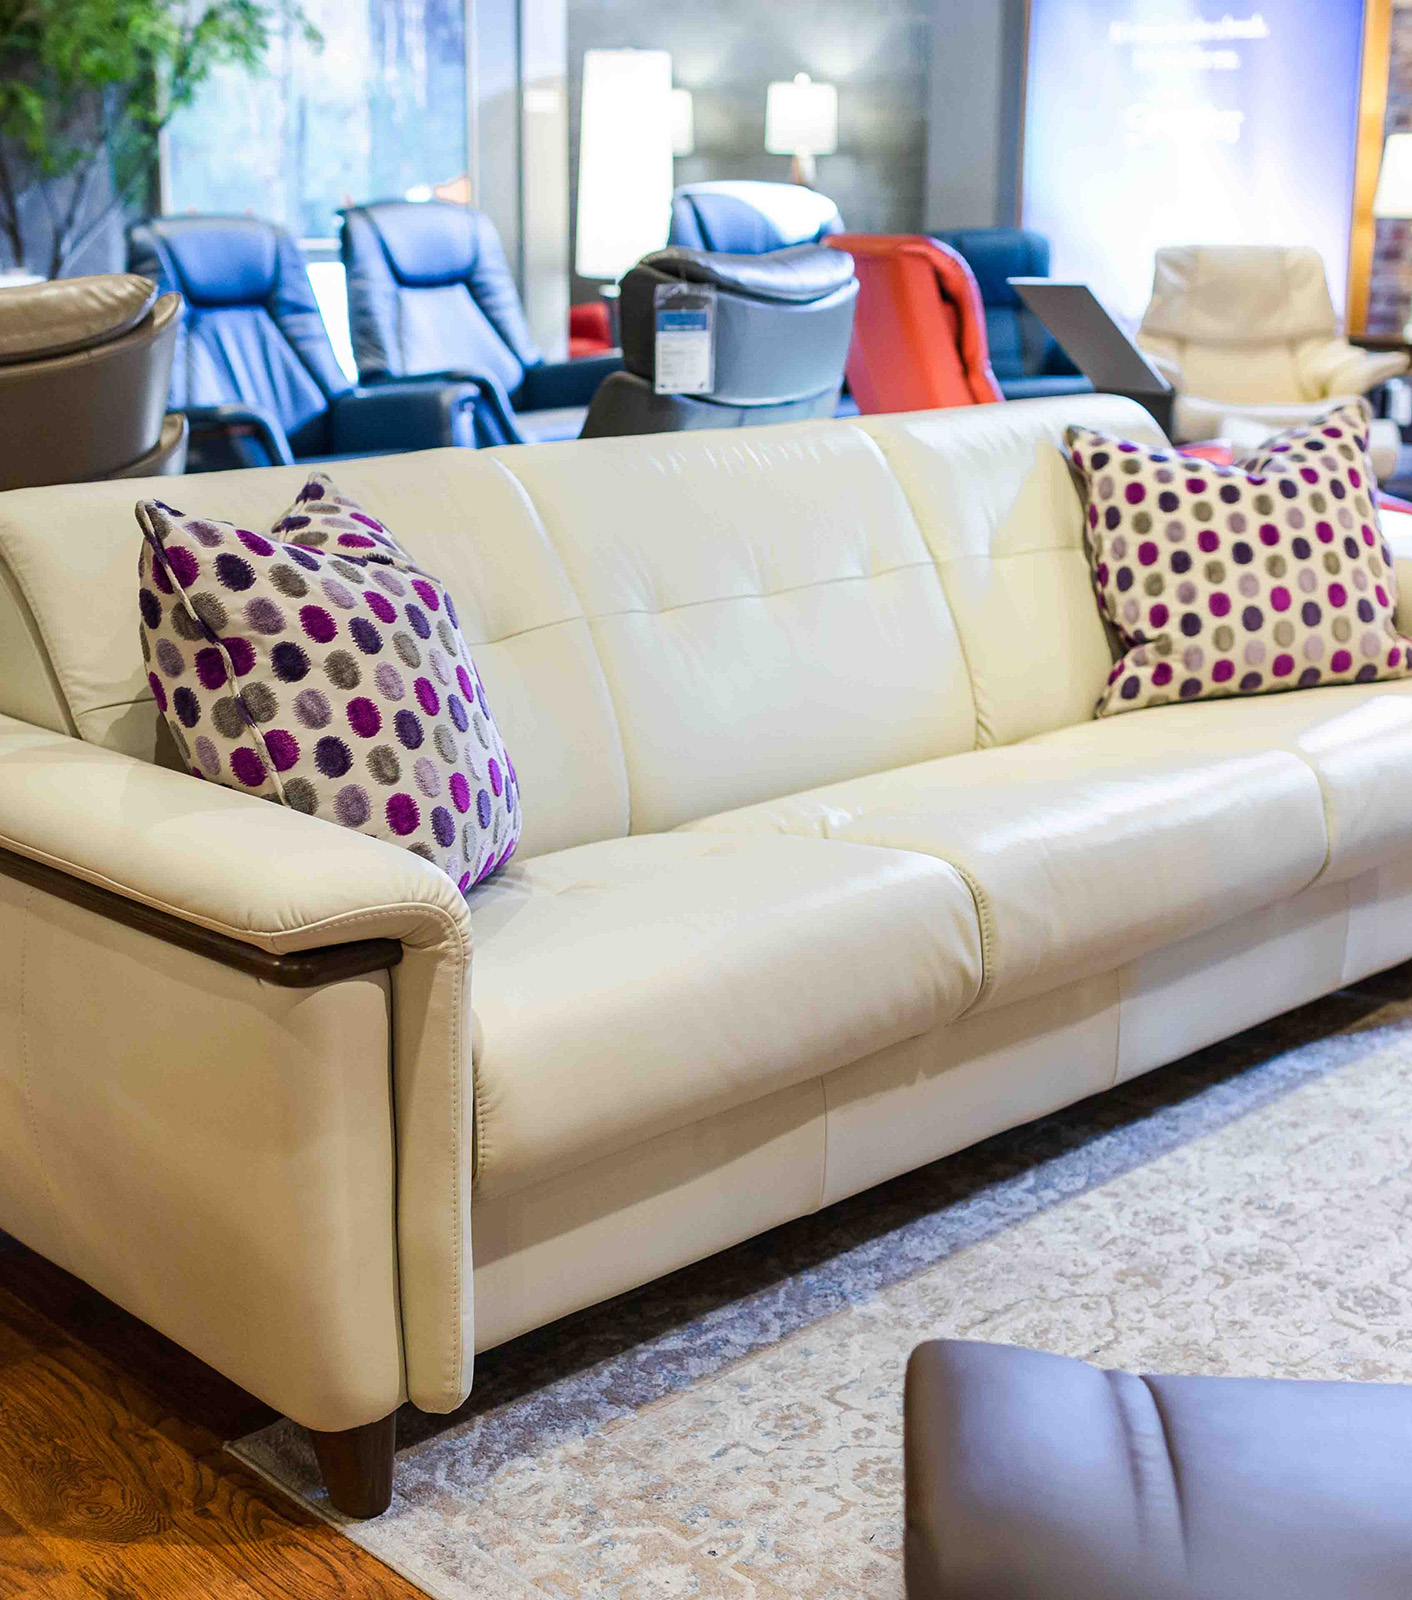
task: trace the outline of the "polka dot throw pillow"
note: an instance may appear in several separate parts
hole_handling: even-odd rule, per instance
[[[1367,456],[1372,412],[1365,399],[1356,399],[1336,408],[1304,427],[1292,428],[1273,435],[1258,451],[1240,461],[1239,465],[1248,472],[1257,473],[1302,471],[1306,466],[1336,473],[1340,467],[1355,469],[1370,494],[1376,487],[1376,475]]]
[[[326,475],[315,473],[309,477],[290,509],[272,525],[271,535],[284,542],[408,568],[415,566],[408,554],[380,521],[367,514],[354,500],[340,494]]]
[[[505,863],[518,841],[522,819],[518,786],[445,585],[414,566],[382,526],[315,476],[268,537],[227,523],[185,516],[159,501],[143,500],[135,510],[144,536],[139,565],[140,640],[154,698],[194,774],[409,848],[449,874],[464,891]]]
[[[1258,471],[1212,464],[1072,427],[1065,436],[1069,456],[1085,491],[1089,554],[1100,605],[1125,647],[1095,707],[1098,717],[1185,700],[1262,693],[1407,675],[1411,646],[1394,624],[1396,593],[1392,556],[1382,539],[1363,450],[1367,440],[1326,438],[1331,447],[1264,451],[1277,464]]]

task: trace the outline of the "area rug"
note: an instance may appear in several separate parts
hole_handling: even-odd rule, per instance
[[[348,1524],[327,1508],[300,1430],[283,1423],[236,1443],[234,1452],[438,1600],[536,1597],[740,1596],[742,1600],[894,1600],[901,1595],[901,1390],[906,1357],[917,1341],[942,1335],[1020,1344],[1140,1370],[1412,1381],[1412,969],[1402,969],[794,1224],[482,1357],[471,1401],[449,1419],[402,1413],[394,1506],[375,1522]]]

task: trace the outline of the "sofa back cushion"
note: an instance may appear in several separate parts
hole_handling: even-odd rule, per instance
[[[977,745],[1002,745],[1088,719],[1115,657],[1094,600],[1083,535],[1083,509],[1061,449],[1066,425],[1080,423],[1156,444],[1163,438],[1149,414],[1133,403],[1110,396],[1084,395],[867,419],[858,424],[876,441],[905,492],[935,561],[965,654],[976,711]]]
[[[976,726],[964,658],[937,572],[906,497],[873,440],[856,427],[830,420],[748,432],[645,436],[495,452],[531,495],[586,612],[616,710],[627,764],[634,832],[662,830],[707,814],[829,782],[971,748]],[[526,808],[535,803],[525,776]]]
[[[1111,397],[1087,396],[734,432],[647,436],[484,451],[448,450],[338,463],[338,486],[394,528],[413,558],[446,581],[522,783],[525,819],[519,858],[624,833],[650,831],[790,792],[1086,721],[1113,660],[1091,590],[1082,544],[1082,507],[1058,446],[1069,423],[1155,442],[1160,437],[1140,407]],[[148,492],[256,530],[268,527],[304,483],[304,468],[219,473],[143,487],[117,482],[17,491],[0,497],[0,710],[145,758],[177,763],[146,681],[137,632],[135,577],[140,540],[132,505]]]
[[[456,598],[462,630],[507,738],[526,800],[520,857],[625,833],[628,811],[626,778],[613,710],[582,611],[523,488],[487,453],[446,450],[337,463],[338,487],[393,526],[414,559],[439,575]],[[180,764],[146,681],[138,634],[137,567],[141,541],[133,504],[146,491],[239,526],[264,531],[287,507],[307,478],[307,468],[294,467],[207,474],[141,486],[122,481],[16,492],[0,497],[0,561],[8,580],[0,586],[0,709],[139,757]]]

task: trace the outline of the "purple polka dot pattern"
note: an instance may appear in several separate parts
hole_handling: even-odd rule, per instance
[[[317,474],[267,536],[232,525],[186,517],[157,501],[141,502],[136,510],[143,533],[138,610],[151,692],[193,774],[407,847],[446,872],[464,891],[502,866],[516,848],[522,821],[518,781],[486,704],[483,687],[454,618],[455,608],[439,581],[417,567],[392,534]],[[383,657],[387,627],[392,633],[407,673]]]
[[[1234,467],[1219,466],[1077,428],[1066,433],[1067,453],[1084,486],[1087,544],[1100,607],[1125,647],[1095,707],[1099,717],[1181,701],[1403,677],[1412,671],[1412,643],[1398,633],[1394,619],[1396,588],[1392,556],[1381,536],[1366,453],[1368,414],[1360,401],[1266,442],[1259,456]]]

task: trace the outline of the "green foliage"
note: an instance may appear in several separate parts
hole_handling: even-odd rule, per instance
[[[0,227],[18,263],[36,264],[20,196],[36,184],[45,204],[51,238],[47,271],[58,276],[117,208],[123,207],[151,180],[160,132],[175,112],[188,105],[213,69],[227,64],[257,72],[276,28],[295,28],[314,44],[319,39],[294,0],[0,0]],[[96,176],[106,167],[111,179],[101,217],[89,217]]]

